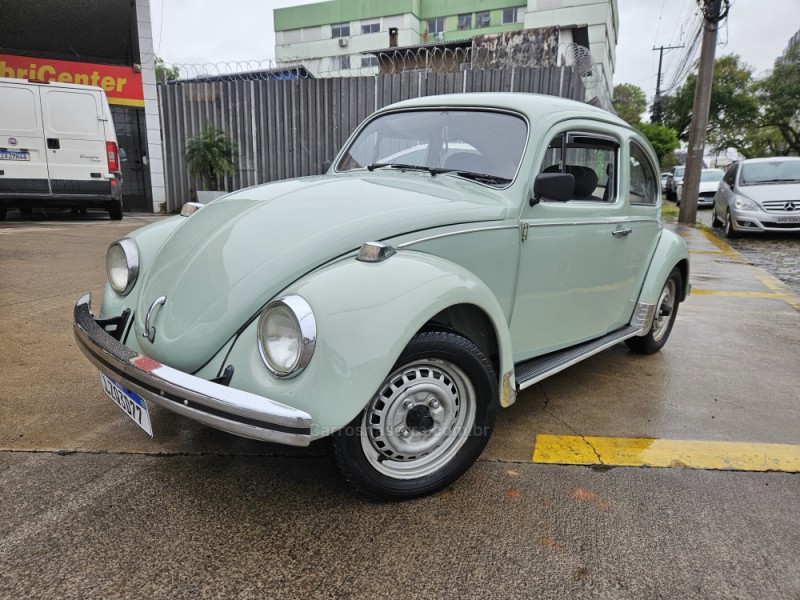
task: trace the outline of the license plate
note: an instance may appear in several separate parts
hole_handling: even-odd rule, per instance
[[[776,217],[774,222],[781,223],[800,223],[800,215],[795,216],[790,216]]]
[[[26,151],[25,152],[9,151],[0,151],[0,160],[21,161],[30,161],[30,153]]]
[[[141,428],[153,438],[151,423],[145,400],[112,380],[101,372],[100,375],[103,391]]]

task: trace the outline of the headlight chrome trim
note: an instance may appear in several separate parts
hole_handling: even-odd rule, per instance
[[[112,243],[109,247],[106,261],[108,261],[108,254],[114,246],[120,247],[125,257],[127,267],[128,277],[124,289],[118,289],[114,284],[110,275],[108,267],[108,262],[106,262],[106,269],[107,279],[113,290],[122,297],[128,295],[133,288],[138,278],[139,268],[140,264],[138,248],[134,240],[126,237]]]
[[[313,312],[309,304],[301,297],[297,295],[288,295],[276,299],[268,303],[264,308],[259,318],[257,326],[258,350],[262,361],[270,372],[275,376],[282,379],[292,378],[300,374],[308,365],[313,355],[316,346],[317,326]],[[267,342],[262,336],[263,325],[271,309],[279,306],[287,308],[293,317],[300,334],[301,340],[300,353],[293,367],[287,372],[276,370],[271,364],[267,356],[265,347]]]

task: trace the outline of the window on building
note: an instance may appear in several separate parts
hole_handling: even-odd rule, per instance
[[[467,30],[472,29],[472,13],[466,14],[458,15],[457,30]]]
[[[379,59],[375,56],[362,56],[361,59],[361,68],[374,67],[379,67]]]
[[[482,28],[489,27],[490,23],[490,11],[485,11],[483,12],[479,12],[475,14],[476,20],[476,28]]]
[[[361,24],[361,33],[364,34],[376,33],[380,31],[380,24],[379,20],[374,22],[367,23],[363,22]]]
[[[517,22],[524,22],[524,17],[525,7],[514,7],[503,9],[502,13],[501,24],[509,24]]]
[[[331,24],[332,34],[332,38],[346,37],[350,36],[350,23],[341,23],[339,24]]]
[[[347,70],[351,69],[351,63],[349,55],[341,55],[339,56],[333,56],[331,59],[331,70]]]
[[[427,28],[429,34],[434,34],[443,33],[445,30],[445,17],[440,17],[436,18],[427,20]]]

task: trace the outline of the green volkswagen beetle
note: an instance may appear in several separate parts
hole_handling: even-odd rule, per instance
[[[394,104],[377,112],[358,127],[325,174],[246,188],[203,206],[186,204],[183,214],[140,229],[111,245],[107,254],[107,284],[98,316],[93,316],[89,294],[77,300],[73,325],[80,348],[100,371],[104,391],[141,427],[152,435],[150,407],[154,404],[206,425],[244,437],[299,446],[330,435],[337,463],[350,484],[373,498],[402,499],[431,493],[452,483],[477,459],[492,433],[497,408],[512,405],[519,390],[623,340],[634,352],[656,353],[668,340],[680,303],[688,294],[689,260],[685,242],[662,226],[659,167],[652,149],[640,133],[609,113],[575,101],[528,94],[466,94],[428,97]]]

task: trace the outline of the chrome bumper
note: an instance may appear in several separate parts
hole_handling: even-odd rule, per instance
[[[100,371],[147,400],[174,412],[212,427],[243,437],[296,446],[308,446],[311,440],[312,418],[308,413],[251,393],[214,383],[174,369],[135,352],[112,337],[96,322],[91,313],[91,294],[85,294],[78,301],[74,310],[74,331],[78,347]]]

